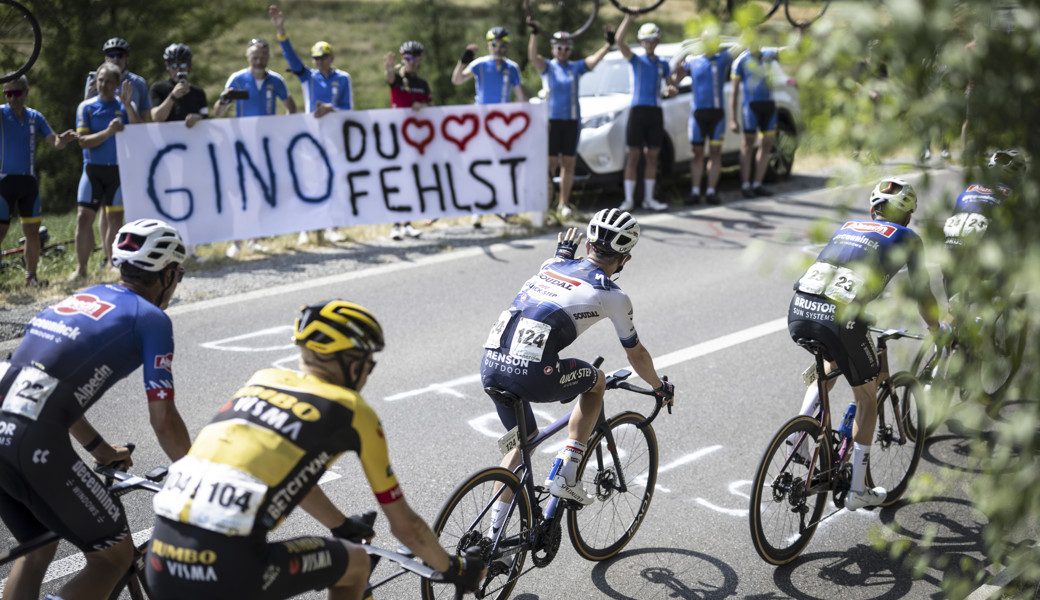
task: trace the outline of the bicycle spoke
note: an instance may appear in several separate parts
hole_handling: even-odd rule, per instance
[[[34,63],[39,54],[42,40],[39,26],[34,16],[23,6],[10,0],[4,0],[0,5],[0,83],[11,81],[25,73]]]

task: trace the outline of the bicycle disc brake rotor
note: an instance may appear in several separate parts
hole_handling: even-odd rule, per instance
[[[774,481],[771,487],[774,502],[781,503],[792,491],[792,483],[793,477],[790,473],[785,471],[778,476]],[[793,494],[792,495],[792,501],[794,501]]]
[[[531,560],[535,566],[541,568],[546,566],[552,562],[559,549],[562,537],[562,526],[559,519],[554,519],[548,529],[542,532],[540,542],[536,548],[531,553]]]
[[[617,489],[616,475],[613,468],[606,468],[598,473],[595,479],[596,489],[596,496],[601,501],[607,501]]]
[[[832,496],[834,504],[840,509],[844,508],[845,500],[850,489],[851,485],[853,466],[848,462],[844,462],[841,466],[836,474],[834,482],[834,487]]]

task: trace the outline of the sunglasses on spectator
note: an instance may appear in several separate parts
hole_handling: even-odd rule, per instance
[[[404,60],[409,61],[416,61],[421,59],[423,55],[419,54],[417,55],[409,54],[405,54],[404,56]]]
[[[190,68],[190,63],[186,62],[182,63],[177,63],[171,62],[167,63],[169,68],[186,69]]]
[[[107,51],[106,56],[112,58],[124,58],[126,55],[126,53],[121,51],[111,51],[113,52],[108,52]]]
[[[9,98],[14,97],[20,97],[24,95],[25,91],[20,89],[18,90],[4,90],[4,96]]]
[[[553,49],[558,50],[571,51],[572,47],[568,45],[553,45]]]
[[[509,43],[507,42],[499,42],[491,41],[490,44],[492,48],[504,48],[508,47]]]

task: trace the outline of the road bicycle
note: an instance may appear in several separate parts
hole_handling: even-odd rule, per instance
[[[13,0],[0,0],[0,84],[18,79],[32,67],[39,55],[42,45],[42,37],[39,24],[33,13],[20,3]]]
[[[794,13],[792,15],[791,0],[771,0],[773,4],[760,15],[744,8],[753,5],[760,5],[761,2],[749,0],[726,0],[726,12],[732,17],[743,9],[744,13],[753,15],[752,20],[756,25],[766,22],[783,6],[786,19],[794,27],[800,29],[806,29],[823,16],[829,6],[831,0],[806,0],[796,1]]]
[[[96,465],[93,470],[101,475],[109,493],[125,515],[120,498],[129,493],[141,490],[156,493],[162,488],[161,483],[167,473],[167,468],[162,466],[153,468],[142,477],[119,470],[110,465]],[[150,596],[145,579],[145,558],[151,538],[147,537],[134,545],[133,558],[127,571],[120,579],[110,597],[111,600],[118,600],[125,590],[132,600],[148,600]],[[9,563],[38,549],[60,540],[59,536],[52,532],[47,532],[15,547],[0,555],[0,565]],[[132,454],[135,444],[125,444]]]
[[[595,21],[599,11],[599,0],[524,0],[525,13],[528,21],[536,21],[539,25],[537,31],[543,38],[552,39],[554,33],[560,31],[568,32],[571,38],[576,38],[588,31]]]
[[[856,404],[851,404],[838,430],[832,429],[827,382],[839,376],[841,371],[825,372],[824,345],[817,340],[800,339],[796,342],[815,355],[815,364],[803,374],[809,385],[815,383],[819,389],[819,406],[814,416],[797,416],[786,423],[771,440],[756,471],[750,501],[750,528],[752,541],[758,554],[770,564],[782,565],[793,561],[809,543],[819,523],[844,509],[852,478],[852,425]],[[905,330],[869,328],[878,335],[877,345],[881,371],[877,395],[877,424],[866,476],[867,486],[883,486],[888,492],[882,506],[893,505],[904,493],[922,455],[925,439],[922,416],[922,395],[919,383],[911,372],[903,371],[889,376],[888,341],[901,338],[924,339]],[[836,510],[822,517],[829,492]]]
[[[547,486],[536,485],[531,451],[568,425],[570,414],[564,415],[529,441],[523,405],[519,396],[497,388],[485,388],[485,392],[515,410],[518,425],[498,442],[504,454],[518,447],[521,464],[513,471],[496,466],[476,472],[454,490],[433,524],[442,546],[459,554],[474,546],[489,570],[476,592],[476,598],[508,599],[519,577],[536,568],[547,567],[557,555],[562,538],[562,524],[566,520],[570,541],[580,555],[590,561],[603,561],[619,553],[638,531],[653,498],[658,468],[658,449],[656,435],[651,425],[663,407],[663,399],[655,396],[657,404],[648,418],[634,411],[625,411],[606,419],[602,408],[578,471],[578,478],[596,499],[588,506],[551,496]],[[654,391],[625,382],[632,372],[621,369],[606,378],[606,389],[625,389],[638,394],[654,396]],[[507,517],[497,533],[491,534],[491,508],[498,500],[509,503]],[[447,590],[425,579],[422,583],[422,597],[426,600],[444,598]],[[534,566],[523,571],[528,554]],[[593,363],[598,367],[602,358]]]

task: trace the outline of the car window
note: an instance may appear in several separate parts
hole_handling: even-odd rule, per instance
[[[628,61],[620,60],[602,60],[594,70],[583,75],[579,81],[579,96],[598,96],[614,94],[631,94]]]

